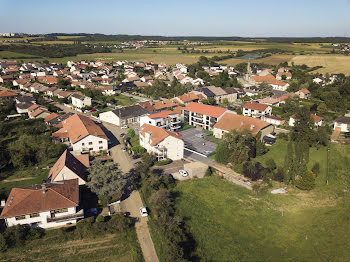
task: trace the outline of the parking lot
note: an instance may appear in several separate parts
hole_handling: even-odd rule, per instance
[[[206,140],[204,138],[207,134],[202,131],[202,130],[194,128],[192,128],[179,132],[181,133],[181,137],[185,142],[185,148],[198,152],[205,155],[211,154],[208,152],[215,152],[216,150],[217,144],[214,143]],[[203,136],[203,138],[201,137],[199,136]]]

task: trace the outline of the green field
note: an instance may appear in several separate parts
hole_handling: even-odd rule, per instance
[[[180,195],[176,203],[177,211],[186,218],[186,223],[197,244],[195,253],[201,261],[350,261],[350,209],[349,204],[350,198],[349,189],[350,181],[347,169],[349,162],[350,146],[332,145],[330,158],[332,171],[329,185],[325,186],[325,148],[310,152],[310,162],[321,161],[322,168],[321,173],[317,178],[317,186],[312,192],[306,192],[290,187],[288,195],[273,195],[269,193],[256,194],[217,177],[212,177],[183,182],[179,183],[175,189]],[[284,145],[280,144],[270,150],[266,157],[275,157],[277,163],[281,165],[281,159],[283,159]],[[265,159],[261,158],[257,160],[263,161]]]
[[[28,58],[35,57],[35,56],[27,54],[20,53],[8,51],[0,51],[0,59],[13,59],[24,58]]]

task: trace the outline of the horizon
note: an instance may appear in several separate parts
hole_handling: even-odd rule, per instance
[[[222,37],[263,38],[280,37],[284,38],[327,37],[350,37],[348,14],[350,10],[350,0],[339,0],[331,2],[327,0],[305,2],[301,0],[297,0],[290,4],[281,5],[279,1],[269,0],[262,4],[255,0],[244,3],[237,1],[220,0],[213,3],[207,0],[188,2],[184,0],[164,4],[159,0],[154,0],[149,2],[137,1],[131,4],[127,3],[85,1],[78,0],[71,2],[64,0],[58,3],[39,0],[32,2],[21,0],[1,0],[0,4],[3,14],[4,21],[16,20],[16,23],[3,23],[1,30],[5,33],[10,33],[42,34],[57,33],[72,34],[78,32],[87,32],[84,34],[129,35],[177,37],[191,37],[195,36],[210,37]],[[328,4],[332,4],[331,9]]]

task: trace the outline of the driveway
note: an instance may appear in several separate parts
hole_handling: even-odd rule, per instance
[[[206,140],[205,139],[200,137],[200,135],[204,137],[208,135],[201,130],[195,128],[191,128],[180,132],[181,133],[181,137],[185,142],[190,144],[185,147],[187,148],[194,151],[204,154],[205,151],[215,152],[216,150],[217,144],[214,143]]]

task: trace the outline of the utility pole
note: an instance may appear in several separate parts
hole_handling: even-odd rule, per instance
[[[327,151],[327,163],[326,178],[326,185],[328,185],[329,181],[329,161],[330,151],[330,147],[328,144]]]

